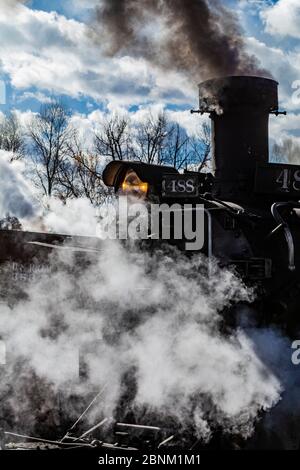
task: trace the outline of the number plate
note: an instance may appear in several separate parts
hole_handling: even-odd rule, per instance
[[[288,195],[292,196],[295,195],[300,196],[300,166],[291,165],[275,164],[271,163],[267,165],[258,165],[256,169],[255,188],[255,192],[259,193]]]
[[[184,198],[189,197],[198,197],[198,185],[199,187],[198,177],[194,175],[189,175],[164,175],[162,182],[162,197],[180,197]]]

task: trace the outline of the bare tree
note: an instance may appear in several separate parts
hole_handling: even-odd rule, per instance
[[[211,146],[211,131],[209,123],[203,122],[197,134],[192,138],[190,142],[192,154],[192,161],[199,166],[197,168],[200,173],[208,164],[210,158]]]
[[[167,164],[175,168],[180,169],[188,166],[189,161],[192,154],[190,144],[190,140],[186,132],[178,123],[174,124],[170,123],[172,124],[168,124],[168,129],[164,141],[163,150],[163,154],[162,163]]]
[[[8,212],[4,218],[0,220],[0,230],[22,230],[22,225],[16,216],[11,216]]]
[[[164,159],[164,147],[170,131],[165,113],[160,114],[155,118],[150,112],[145,122],[142,122],[137,126],[135,152],[135,157],[143,162],[151,164],[162,164]]]
[[[69,143],[68,148],[68,158],[64,159],[60,167],[59,174],[60,190],[59,190],[61,198],[66,199],[69,197],[86,197],[95,205],[100,204],[106,196],[108,191],[104,185],[102,180],[100,164],[98,155],[87,152],[84,151],[78,135],[75,133],[72,142]]]
[[[282,163],[299,164],[300,160],[300,145],[296,139],[290,138],[286,138],[280,143],[274,143],[271,154],[271,161],[275,163]]]
[[[95,133],[95,147],[98,154],[106,157],[112,160],[126,160],[131,158],[132,154],[131,139],[129,133],[129,122],[127,118],[118,116],[119,115],[115,114],[101,124],[99,129]]]
[[[12,161],[13,160],[21,159],[25,153],[25,138],[24,133],[16,114],[12,112],[4,118],[3,122],[0,125],[0,148],[13,153]]]
[[[122,118],[117,115],[114,115],[102,123],[95,135],[95,143],[96,151],[99,155],[104,156],[111,160],[125,160],[135,159],[149,164],[170,165],[180,169],[188,166],[192,164],[197,165],[197,169],[200,171],[207,165],[211,151],[210,127],[208,123],[202,124],[197,135],[191,138],[189,138],[186,132],[178,123],[170,122],[165,112],[160,113],[158,116],[153,116],[150,111],[145,120],[135,125],[130,125],[129,118]]]
[[[59,171],[66,157],[69,145],[72,139],[74,132],[69,123],[69,116],[65,107],[60,102],[56,102],[42,106],[40,113],[35,116],[29,126],[28,132],[30,140],[30,152],[32,160],[34,164],[34,170],[38,185],[40,186],[45,194],[50,196],[53,195],[59,183]]]
[[[272,148],[271,156],[270,158],[271,162],[276,163],[283,163],[285,160],[283,149],[281,144],[276,143],[275,142]]]
[[[161,163],[173,166],[179,170],[185,167],[185,168],[192,167],[199,172],[207,166],[209,161],[211,148],[211,137],[210,126],[206,123],[202,124],[197,134],[191,137],[188,136],[186,131],[179,124],[169,123],[168,124],[166,135],[163,144],[163,158]]]

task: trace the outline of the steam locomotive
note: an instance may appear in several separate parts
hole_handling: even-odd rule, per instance
[[[201,251],[209,258],[216,258],[222,266],[231,266],[251,285],[255,285],[260,299],[262,321],[275,321],[290,334],[297,332],[299,321],[297,309],[300,299],[300,165],[277,164],[269,162],[269,114],[280,116],[278,101],[278,83],[271,79],[247,76],[233,76],[205,81],[199,85],[199,109],[191,112],[209,113],[212,124],[212,173],[186,171],[182,174],[172,167],[153,165],[132,161],[111,161],[103,172],[103,182],[116,192],[134,196],[150,202],[182,205],[182,212],[187,203],[195,216],[199,203],[204,207],[204,243]],[[19,271],[20,265],[44,264],[51,253],[66,244],[75,251],[82,252],[99,249],[100,241],[93,238],[34,233],[11,230],[0,230],[0,264],[11,262]],[[180,248],[182,243],[174,241]]]
[[[298,307],[300,300],[300,166],[269,163],[269,115],[287,114],[278,109],[278,83],[271,79],[247,76],[233,76],[207,81],[199,85],[200,106],[196,113],[209,113],[212,124],[212,173],[195,172],[187,170],[182,174],[173,168],[164,167],[135,162],[114,161],[108,164],[103,174],[103,180],[108,187],[113,187],[115,191],[169,204],[176,203],[192,205],[195,213],[197,203],[202,203],[205,213],[205,242],[201,251],[208,257],[216,257],[223,266],[232,266],[250,284],[255,284],[259,292],[262,320],[268,322],[277,322],[290,334],[295,334],[299,325]]]
[[[278,100],[278,83],[271,79],[243,76],[233,76],[206,81],[199,85],[200,106],[196,113],[209,113],[212,124],[212,173],[185,170],[184,174],[171,167],[152,165],[134,161],[111,161],[103,171],[103,182],[118,194],[132,196],[146,204],[156,203],[177,206],[178,210],[184,212],[187,205],[195,218],[200,205],[204,215],[204,242],[199,251],[209,259],[217,259],[220,265],[236,270],[248,285],[255,286],[257,297],[256,311],[261,323],[278,323],[287,334],[296,337],[300,326],[298,311],[300,295],[300,166],[269,163],[269,114],[280,115]],[[41,234],[10,230],[0,230],[0,265],[11,263],[18,269],[23,265],[34,263],[38,265],[44,264],[50,254],[66,246],[79,254],[98,250],[102,241],[85,237],[69,237],[53,234]],[[160,429],[120,423],[118,435]],[[169,241],[184,250],[184,241],[175,238]]]

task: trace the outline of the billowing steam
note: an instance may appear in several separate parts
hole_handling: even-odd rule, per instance
[[[251,319],[251,310],[244,305],[255,296],[232,271],[220,268],[213,261],[208,277],[208,261],[200,255],[186,257],[174,248],[160,245],[153,250],[146,250],[137,245],[123,245],[117,241],[99,241],[90,252],[60,248],[52,250],[49,266],[29,265],[8,262],[0,265],[0,332],[1,346],[6,345],[6,358],[0,357],[0,397],[1,401],[0,428],[10,431],[34,433],[47,436],[51,430],[56,438],[60,437],[59,426],[62,420],[76,419],[83,410],[89,397],[101,391],[101,396],[88,416],[92,424],[106,417],[142,424],[168,426],[174,433],[189,429],[188,435],[207,443],[220,428],[230,436],[235,435],[250,438],[261,415],[267,413],[262,431],[273,436],[286,426],[285,435],[291,437],[290,448],[299,434],[299,375],[292,364],[289,340],[272,328],[259,329]],[[95,228],[94,214],[88,212],[84,201],[79,200],[63,207],[54,203],[46,219],[53,231],[68,231],[76,221],[75,210],[80,207],[87,212],[83,221],[86,232],[92,234]],[[17,165],[2,162],[1,173],[17,183],[6,189],[4,180],[0,187],[0,193],[5,189],[6,198],[2,197],[2,203],[9,204],[13,215],[32,213],[22,181],[18,179]],[[230,330],[223,318],[229,315],[238,319],[236,328]],[[295,417],[294,427],[289,426],[292,410]],[[78,398],[76,407],[69,397]],[[77,231],[83,230],[82,226],[75,225]]]
[[[250,300],[252,295],[232,273],[212,266],[212,277],[207,278],[207,262],[199,256],[189,260],[174,249],[159,249],[152,255],[140,250],[122,246],[117,242],[103,245],[103,251],[94,255],[92,264],[86,268],[79,266],[75,254],[60,252],[52,259],[54,271],[50,274],[39,272],[26,287],[26,298],[12,306],[1,305],[1,334],[7,345],[7,362],[6,371],[15,388],[10,399],[14,408],[23,407],[22,417],[26,415],[24,406],[31,398],[31,389],[23,389],[21,404],[13,397],[18,389],[18,380],[13,365],[24,360],[25,370],[33,370],[39,379],[55,389],[67,387],[80,388],[83,396],[91,390],[105,389],[96,410],[99,417],[114,417],[125,387],[124,377],[129,374],[129,388],[137,387],[132,399],[124,404],[123,419],[129,409],[146,424],[155,424],[156,415],[162,421],[175,420],[177,429],[191,427],[199,438],[206,440],[212,437],[214,427],[221,426],[229,433],[238,433],[245,437],[251,435],[258,412],[271,408],[280,399],[281,385],[278,379],[257,355],[254,343],[245,331],[225,334],[221,332],[222,322],[221,311],[233,303]],[[89,379],[81,384],[77,376],[79,350],[86,363]],[[34,420],[32,411],[27,422]]]
[[[256,58],[247,53],[245,44],[237,16],[223,5],[220,0],[102,0],[96,11],[99,33],[96,26],[96,34],[101,34],[101,42],[108,42],[107,52],[112,55],[119,53],[141,56],[147,59],[154,64],[166,69],[174,69],[186,74],[193,80],[207,79],[227,75],[256,75],[270,76],[268,72],[260,68]]]
[[[9,213],[18,218],[32,218],[36,213],[37,208],[32,189],[28,184],[23,175],[23,165],[21,162],[15,161],[11,163],[10,160],[12,156],[10,153],[4,151],[0,151],[0,220]]]

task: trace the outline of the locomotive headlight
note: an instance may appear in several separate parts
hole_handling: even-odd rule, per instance
[[[162,183],[166,175],[178,175],[178,171],[174,168],[165,166],[148,164],[137,161],[124,161],[114,160],[107,164],[103,172],[103,181],[106,186],[114,188],[115,192],[121,194],[134,197],[141,200],[145,200],[147,198],[159,198],[162,188]]]
[[[147,195],[149,187],[149,184],[146,182],[141,181],[141,180],[135,171],[130,168],[125,175],[124,179],[120,187],[120,192],[124,195],[133,196],[139,199],[145,199]]]

